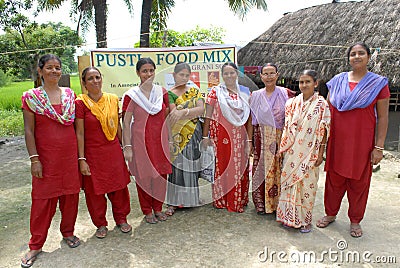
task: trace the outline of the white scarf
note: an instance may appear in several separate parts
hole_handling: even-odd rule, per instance
[[[126,92],[124,93],[123,100],[125,97],[125,95],[127,95],[149,114],[152,115],[156,114],[161,111],[163,102],[163,91],[161,86],[157,85],[153,85],[153,87],[150,94],[149,99],[143,94],[139,86],[134,87],[130,89]]]
[[[236,86],[238,91],[237,95],[239,96],[237,100],[232,99],[229,95],[228,89],[224,83],[222,83],[216,87],[216,95],[221,108],[222,114],[229,122],[235,126],[241,126],[245,124],[248,119],[250,111],[249,104],[249,96],[243,92],[241,92],[238,83]]]

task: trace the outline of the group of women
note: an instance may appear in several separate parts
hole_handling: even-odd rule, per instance
[[[73,248],[81,243],[74,233],[80,187],[84,189],[88,209],[98,238],[106,237],[108,224],[106,219],[107,197],[111,202],[114,221],[124,234],[132,230],[126,219],[130,211],[129,181],[131,173],[135,178],[140,207],[147,223],[154,224],[174,214],[178,208],[201,206],[198,181],[201,169],[201,151],[211,145],[215,151],[214,181],[212,186],[213,206],[235,212],[243,212],[249,201],[249,160],[253,154],[252,183],[252,199],[258,214],[276,213],[277,220],[287,227],[299,228],[303,234],[311,231],[312,213],[317,189],[319,169],[326,149],[326,168],[327,173],[324,202],[326,215],[316,223],[319,228],[325,228],[336,219],[344,194],[347,190],[351,226],[350,235],[360,238],[362,230],[359,224],[364,215],[372,171],[372,164],[377,164],[383,157],[383,147],[387,129],[389,91],[386,78],[367,71],[367,66],[371,53],[366,44],[358,43],[349,48],[347,57],[353,70],[338,75],[328,82],[329,93],[327,101],[315,91],[318,84],[316,71],[306,70],[299,77],[300,94],[294,97],[290,90],[275,85],[279,75],[277,65],[266,63],[260,74],[265,87],[251,93],[248,88],[238,84],[238,71],[235,63],[227,62],[221,68],[223,82],[211,88],[205,99],[197,88],[188,86],[191,69],[187,63],[178,63],[174,70],[175,87],[168,91],[153,82],[156,66],[150,58],[142,58],[137,62],[136,72],[140,79],[140,85],[129,90],[123,95],[122,118],[118,114],[118,96],[102,92],[102,75],[96,67],[87,67],[82,74],[82,82],[87,92],[76,97],[71,89],[57,86],[61,75],[61,60],[53,54],[44,55],[39,61],[38,71],[44,85],[24,93],[22,99],[26,143],[31,163],[32,184],[31,235],[29,250],[21,260],[22,267],[30,267],[41,252],[47,233],[58,202],[62,216],[60,230],[68,246]],[[168,205],[164,213],[162,207],[164,202]]]

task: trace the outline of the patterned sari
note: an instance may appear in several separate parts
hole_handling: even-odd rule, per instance
[[[250,101],[250,106],[252,110],[252,123],[254,127],[253,139],[254,143],[253,172],[252,183],[252,194],[253,202],[258,213],[273,213],[276,209],[279,200],[280,182],[282,159],[279,149],[283,125],[284,125],[285,105],[288,98],[287,88],[276,87],[269,97],[265,88],[253,92]]]
[[[201,140],[202,132],[202,126],[199,118],[194,118],[190,120],[180,120],[171,127],[172,140],[173,144],[171,151],[172,169],[172,174],[170,174],[168,179],[167,198],[166,202],[170,205],[188,207],[200,206],[198,182],[200,167],[199,159],[200,157],[200,151],[199,144]],[[196,107],[199,100],[204,99],[198,89],[194,88],[190,88],[189,90],[180,96],[178,96],[171,91],[168,91],[170,103],[175,103],[178,110],[189,108],[190,109]]]
[[[312,220],[312,211],[314,204],[319,176],[319,168],[314,166],[317,159],[321,142],[325,133],[329,134],[330,120],[330,113],[328,105],[324,98],[315,93],[311,98],[303,102],[303,94],[289,100],[286,105],[285,114],[285,124],[282,136],[280,152],[283,153],[283,165],[281,177],[281,192],[277,212],[277,221],[281,222],[286,225],[297,228],[311,224]]]

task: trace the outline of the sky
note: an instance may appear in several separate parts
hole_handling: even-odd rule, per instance
[[[292,12],[309,7],[322,4],[331,3],[333,0],[267,0],[268,10],[264,11],[255,9],[251,10],[243,20],[229,10],[227,1],[223,0],[176,0],[175,5],[170,14],[167,25],[169,29],[181,32],[194,29],[198,25],[202,28],[207,28],[211,26],[221,27],[226,29],[224,41],[227,44],[231,44],[243,47],[249,42],[263,33],[287,12]],[[109,1],[109,13],[107,23],[108,48],[131,48],[139,39],[140,30],[141,0],[133,0],[134,12],[133,16],[129,14],[123,0],[115,0]],[[69,4],[65,4],[61,10],[54,12],[46,12],[35,19],[40,23],[51,21],[56,22],[60,21],[76,30],[76,23],[72,22],[68,15],[70,7]],[[82,49],[87,50],[95,48],[95,33],[93,24],[90,32],[85,36],[87,45]]]

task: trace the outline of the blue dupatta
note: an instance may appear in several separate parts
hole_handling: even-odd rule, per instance
[[[350,91],[348,76],[348,72],[344,72],[337,75],[330,80],[327,84],[329,91],[329,100],[332,105],[340,111],[346,111],[358,108],[364,108],[368,106],[373,102],[380,92],[382,88],[388,84],[388,79],[384,77],[371,72],[368,72],[359,82],[355,87],[353,91]]]

